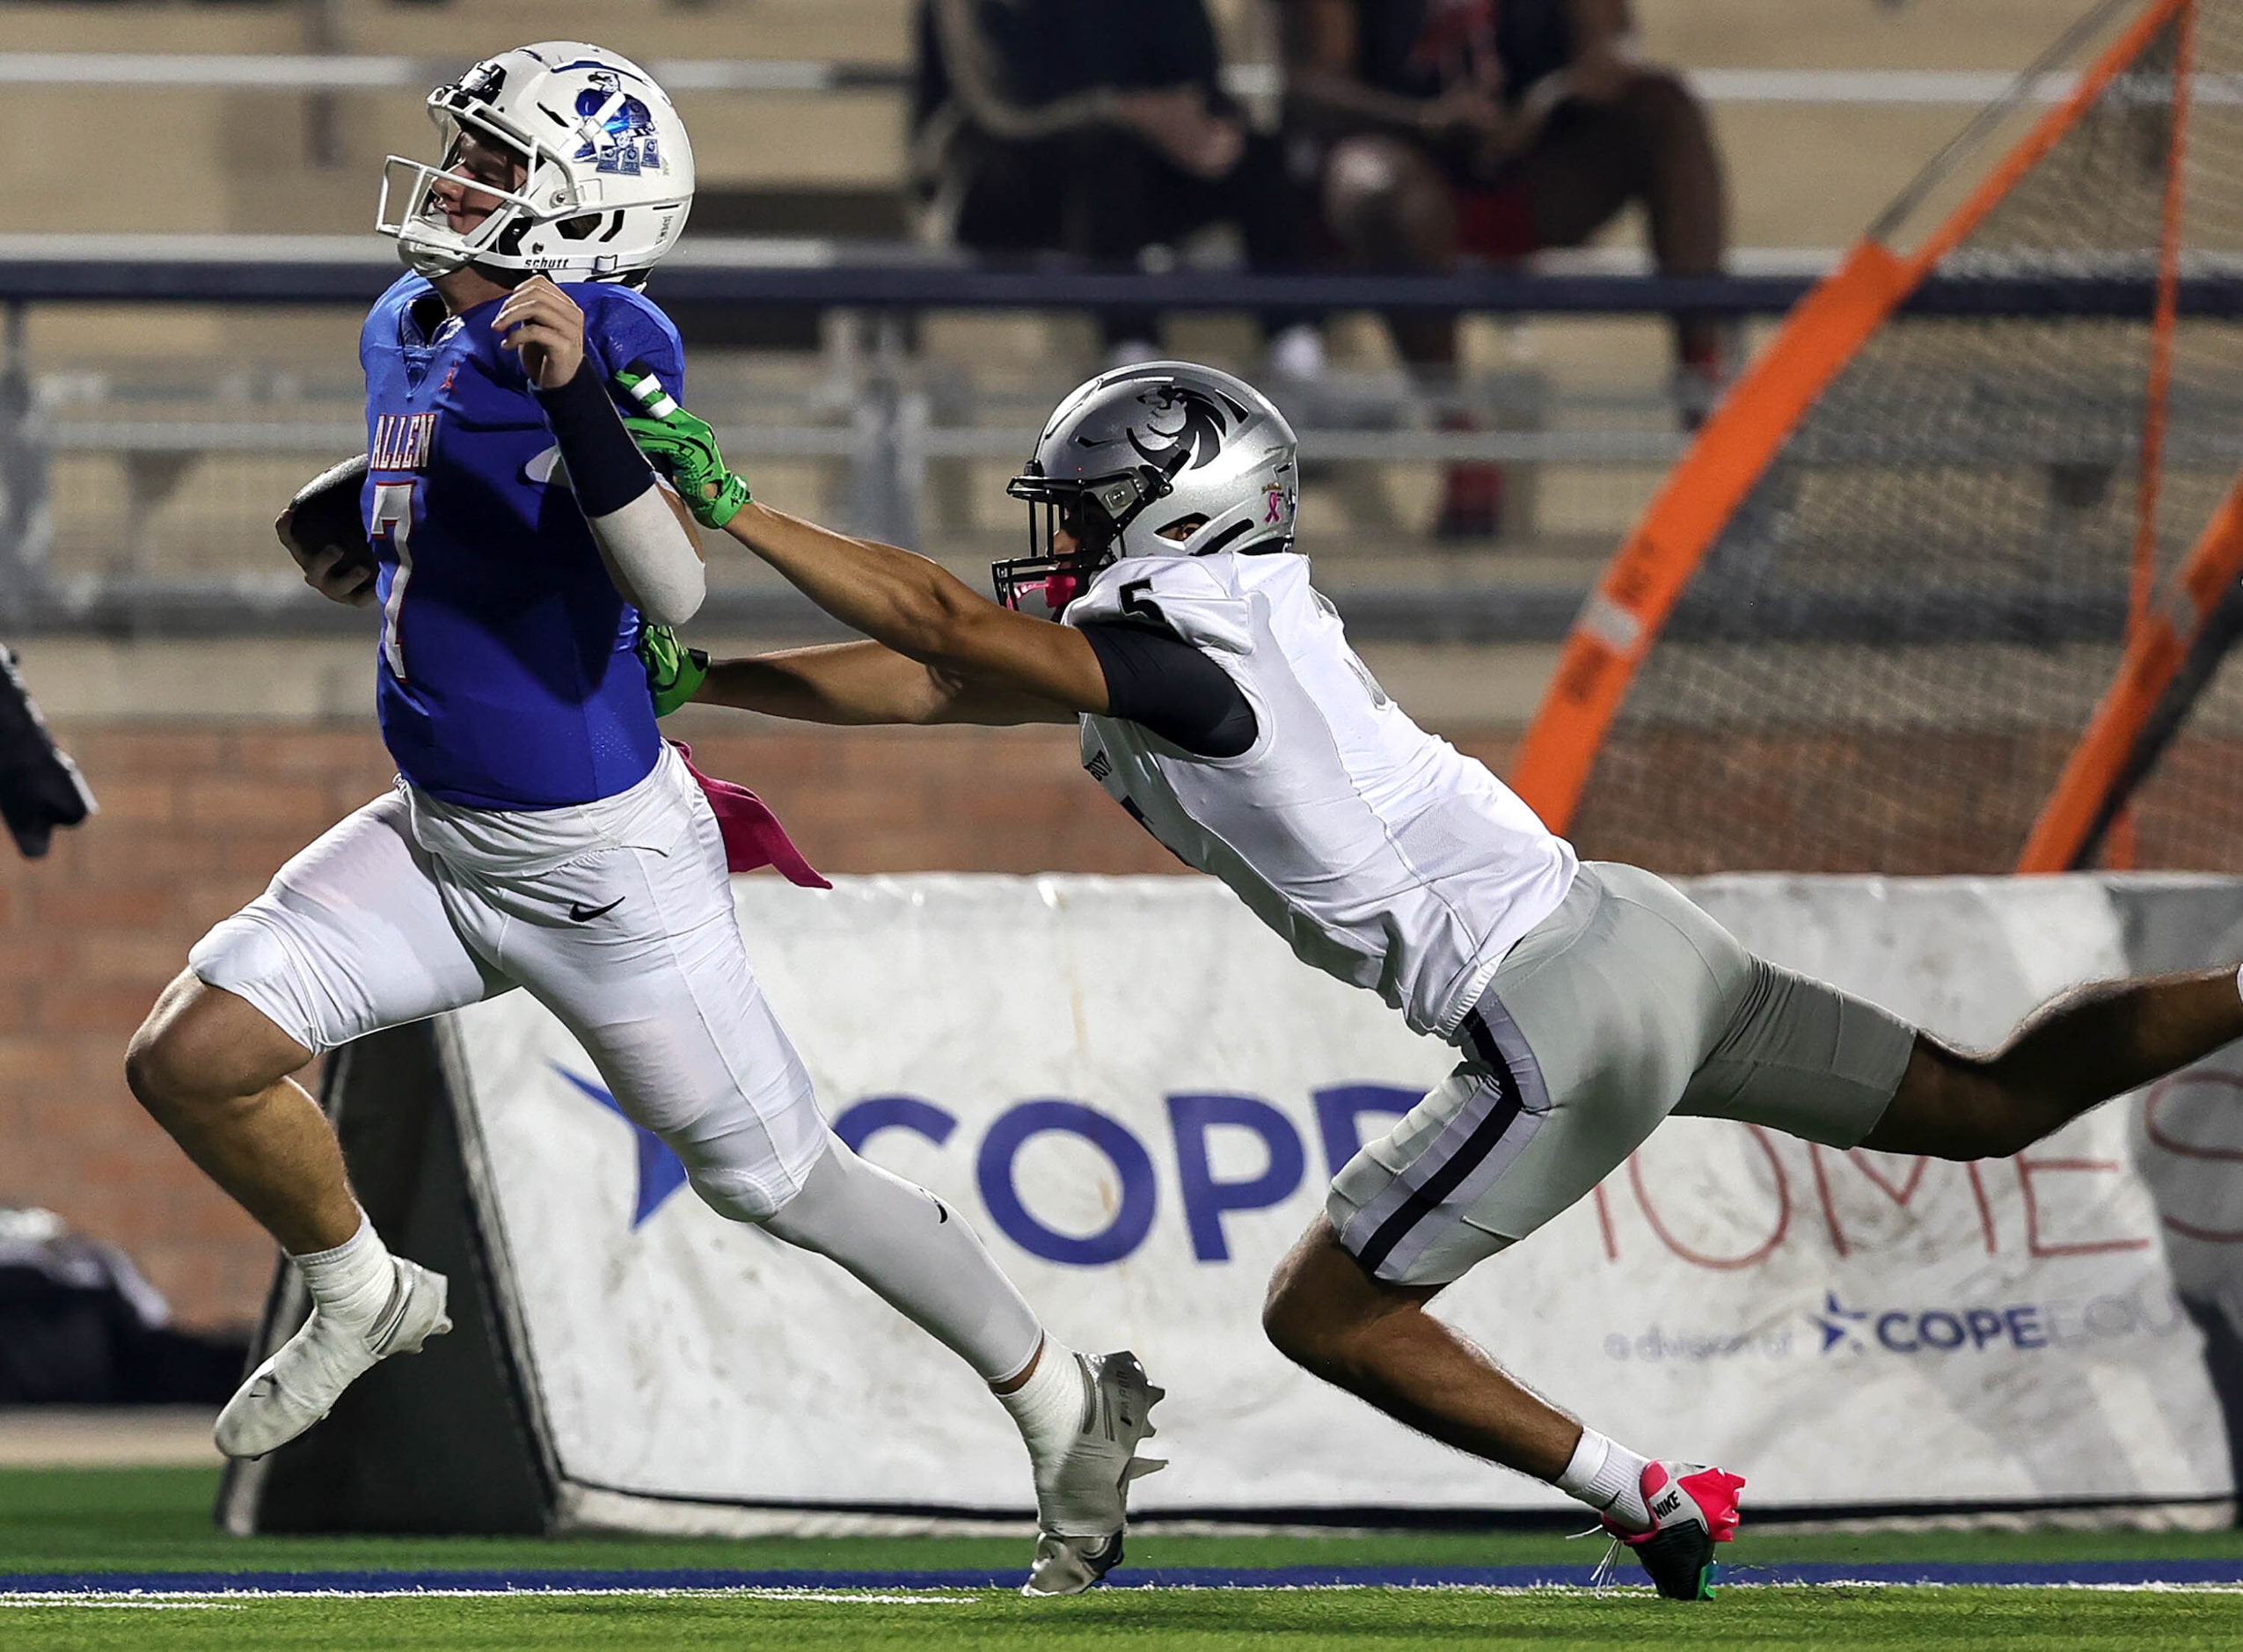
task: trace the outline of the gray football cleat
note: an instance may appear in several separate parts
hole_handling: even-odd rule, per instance
[[[215,1427],[216,1444],[227,1457],[257,1458],[293,1439],[327,1415],[344,1390],[376,1363],[393,1355],[419,1352],[427,1339],[452,1328],[445,1312],[449,1285],[445,1276],[413,1262],[392,1258],[395,1277],[391,1297],[372,1324],[362,1328],[345,1327],[316,1309],[305,1325],[251,1374],[222,1411]]]
[[[1151,1384],[1135,1354],[1125,1350],[1101,1356],[1076,1356],[1085,1391],[1083,1417],[1075,1439],[1056,1464],[1038,1466],[1039,1539],[1030,1575],[1020,1592],[1031,1597],[1078,1594],[1100,1582],[1122,1558],[1129,1482],[1167,1466],[1164,1460],[1136,1458],[1136,1444],[1157,1433],[1149,1415],[1165,1391]]]

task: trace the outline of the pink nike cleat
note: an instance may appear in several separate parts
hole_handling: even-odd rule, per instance
[[[1596,1584],[1600,1589],[1609,1583],[1623,1546],[1632,1549],[1662,1596],[1677,1599],[1711,1599],[1719,1568],[1713,1559],[1714,1545],[1732,1541],[1739,1522],[1738,1496],[1746,1483],[1743,1478],[1716,1468],[1694,1464],[1652,1462],[1643,1469],[1640,1489],[1655,1524],[1648,1532],[1626,1531],[1607,1515],[1601,1523],[1615,1540],[1597,1571]]]

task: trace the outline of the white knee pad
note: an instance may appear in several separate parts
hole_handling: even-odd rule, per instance
[[[732,1166],[698,1166],[686,1164],[689,1184],[706,1205],[728,1220],[761,1225],[770,1224],[794,1203],[801,1191],[801,1185],[778,1179],[762,1179]]]

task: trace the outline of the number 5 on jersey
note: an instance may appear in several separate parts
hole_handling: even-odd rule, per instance
[[[409,680],[402,652],[401,614],[412,572],[410,545],[415,481],[377,482],[372,505],[369,537],[376,545],[378,557],[380,542],[387,537],[394,552],[395,567],[382,611],[382,650],[392,675],[400,682]]]

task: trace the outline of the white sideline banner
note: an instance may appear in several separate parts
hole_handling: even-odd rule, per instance
[[[1151,1450],[1173,1463],[1132,1494],[1143,1514],[1557,1507],[1556,1493],[1432,1444],[1290,1366],[1262,1339],[1258,1312],[1270,1268],[1319,1210],[1331,1172],[1454,1064],[1376,998],[1309,970],[1216,883],[1200,878],[847,877],[822,895],[758,877],[734,883],[752,961],[840,1134],[966,1214],[1056,1334],[1084,1349],[1135,1347],[1168,1394]],[[1438,1306],[1531,1385],[1639,1450],[1733,1467],[1762,1507],[2174,1502],[2232,1493],[2222,1419],[2137,1158],[2139,1106],[2101,1109],[2023,1156],[1970,1166],[1835,1151],[1728,1121],[1672,1120],[1589,1199],[1451,1288]],[[517,992],[453,1017],[469,1166],[558,1472],[578,1508],[680,1529],[724,1526],[715,1505],[1027,1511],[1027,1460],[1007,1418],[964,1366],[837,1268],[703,1208],[664,1151],[614,1111],[588,1059],[545,1010]],[[1689,891],[1757,952],[1874,998],[1958,1042],[1990,1044],[2058,990],[2130,969],[2119,902],[2097,879],[1888,881],[1769,876],[1699,881]]]

